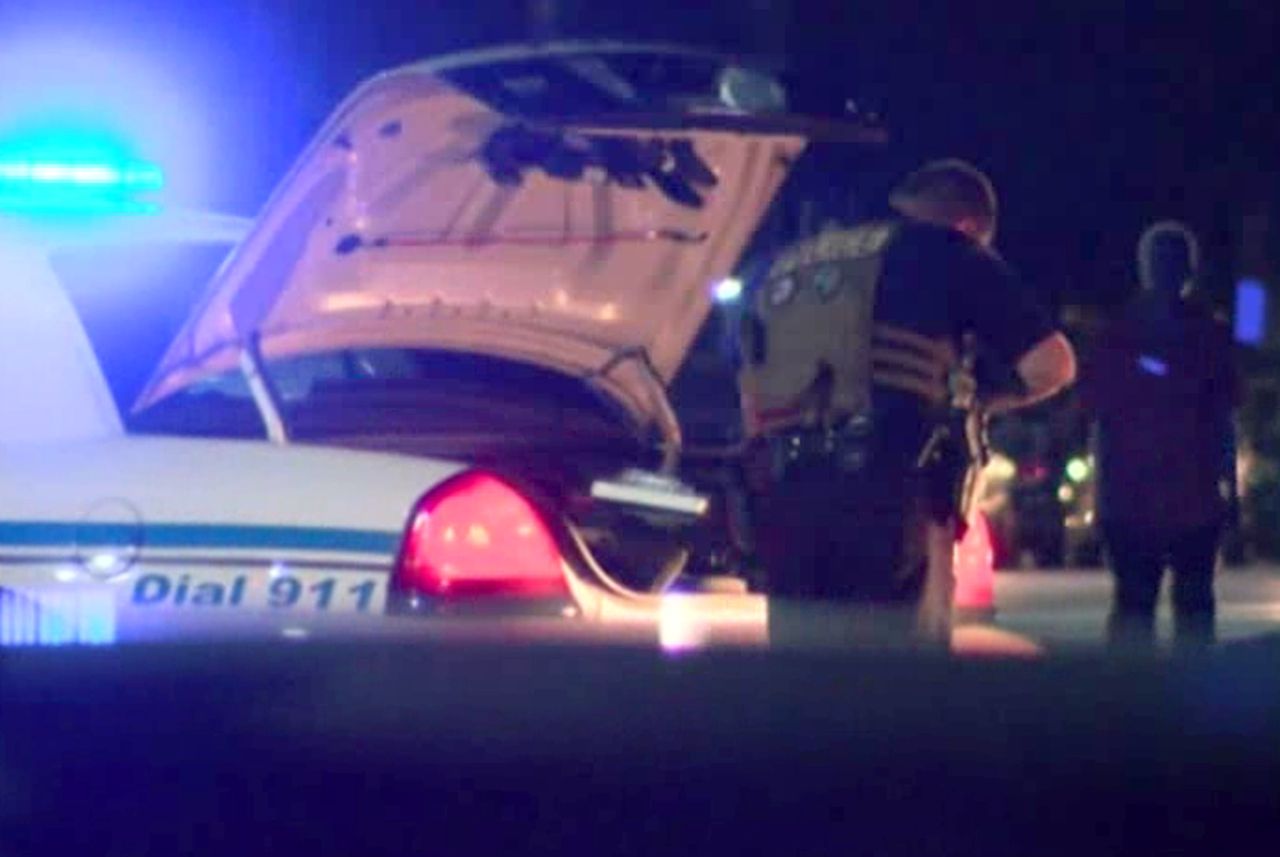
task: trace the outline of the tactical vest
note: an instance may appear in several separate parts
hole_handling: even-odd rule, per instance
[[[945,408],[951,399],[949,380],[957,361],[952,343],[873,321],[885,251],[896,231],[893,224],[874,224],[850,230],[832,230],[787,249],[774,263],[757,293],[743,333],[746,360],[740,380],[748,429],[751,435],[768,435],[804,427],[834,427],[849,421],[871,417],[873,384],[911,392],[932,407]]]

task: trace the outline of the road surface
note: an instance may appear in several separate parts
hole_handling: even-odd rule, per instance
[[[997,627],[1029,637],[1051,649],[1056,646],[1097,645],[1103,641],[1111,594],[1111,579],[1104,571],[1009,571],[997,573],[995,602]],[[1258,566],[1221,570],[1217,580],[1219,607],[1219,637],[1225,641],[1280,633],[1280,566]],[[1166,582],[1159,618],[1160,633],[1167,637],[1172,627]]]

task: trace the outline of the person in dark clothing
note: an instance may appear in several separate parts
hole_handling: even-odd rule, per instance
[[[1224,449],[1232,448],[1231,415],[1239,391],[1229,330],[1192,297],[1191,289],[1198,262],[1198,244],[1184,224],[1162,221],[1147,229],[1139,243],[1138,260],[1142,291],[1103,331],[1082,372],[1082,401],[1096,421],[1099,489],[1098,517],[1109,551],[1115,588],[1109,634],[1113,643],[1149,646],[1154,643],[1156,606],[1166,566],[1172,566],[1176,640],[1179,644],[1201,645],[1213,640],[1215,612],[1213,581],[1220,536],[1230,501],[1230,481],[1222,466]]]
[[[789,631],[783,617],[798,604],[797,623],[803,626],[817,604],[898,608],[874,613],[896,632],[904,628],[940,643],[950,638],[951,570],[959,485],[967,465],[962,409],[972,405],[972,376],[962,356],[970,345],[981,346],[1015,369],[1022,388],[981,403],[994,414],[1042,400],[1072,381],[1075,370],[1073,350],[1042,308],[991,247],[997,219],[996,197],[987,176],[959,161],[928,164],[902,182],[889,200],[899,217],[846,230],[831,230],[782,251],[765,278],[744,331],[743,410],[757,465],[756,540],[769,577],[771,636]]]

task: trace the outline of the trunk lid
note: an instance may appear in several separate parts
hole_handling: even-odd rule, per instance
[[[659,387],[672,381],[710,308],[715,284],[730,273],[806,140],[807,126],[780,113],[761,115],[695,100],[655,99],[636,88],[636,55],[625,50],[572,48],[503,52],[411,66],[379,76],[360,88],[328,121],[268,203],[250,236],[229,259],[167,353],[138,403],[144,408],[187,386],[235,368],[241,347],[256,338],[267,361],[355,347],[444,349],[492,355],[593,379],[642,423],[661,422],[668,407]],[[709,71],[721,65],[686,56],[707,80],[742,91],[741,75],[726,82]]]

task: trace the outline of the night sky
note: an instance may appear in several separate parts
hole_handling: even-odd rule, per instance
[[[738,0],[700,3],[693,12],[674,0],[612,4],[598,0],[561,0],[556,27],[565,36],[597,35],[678,41],[784,56],[790,66],[819,85],[881,108],[896,138],[867,179],[868,193],[880,194],[887,177],[928,156],[961,155],[988,169],[1001,190],[1004,213],[999,244],[1030,282],[1061,299],[1107,300],[1132,281],[1132,248],[1143,223],[1155,217],[1186,217],[1204,234],[1216,283],[1224,289],[1232,275],[1232,242],[1242,213],[1276,196],[1280,153],[1276,37],[1280,32],[1280,4],[1085,2],[997,4]],[[528,0],[435,0],[340,3],[323,0],[172,2],[44,0],[30,8],[0,8],[0,42],[69,33],[145,59],[190,91],[191,121],[207,129],[218,170],[201,201],[252,212],[335,102],[364,77],[382,68],[450,50],[511,40],[529,32]]]

